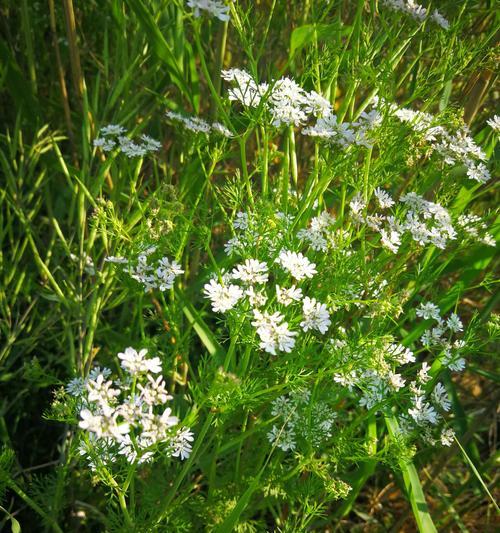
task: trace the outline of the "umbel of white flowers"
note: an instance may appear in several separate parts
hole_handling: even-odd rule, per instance
[[[325,304],[303,295],[302,289],[295,284],[311,278],[317,273],[316,265],[301,253],[283,249],[272,264],[254,259],[247,259],[241,264],[237,264],[231,272],[224,275],[221,281],[213,279],[204,286],[204,295],[211,300],[213,311],[224,313],[231,310],[240,302],[247,302],[252,308],[253,319],[252,324],[260,340],[260,348],[274,356],[279,352],[291,352],[295,345],[299,332],[290,330],[284,314],[297,314],[296,304],[302,303],[301,321],[300,326],[304,332],[316,331],[324,335],[331,323],[329,312]],[[278,308],[271,310],[262,310],[269,298],[265,290],[268,283],[270,269],[278,264],[283,275],[292,277],[295,283],[287,287],[277,284],[268,287],[269,290],[276,293]],[[239,216],[238,224],[244,225],[243,217]]]
[[[96,458],[107,464],[115,461],[121,454],[131,463],[141,463],[152,460],[156,451],[174,457],[187,458],[190,454],[193,434],[190,430],[180,425],[178,417],[173,415],[172,409],[166,405],[173,397],[166,391],[164,379],[161,375],[162,367],[159,357],[148,358],[146,348],[139,351],[129,347],[117,355],[126,374],[125,379],[119,380],[108,379],[112,372],[108,369],[96,369],[85,379],[77,378],[68,383],[66,391],[79,399],[80,415],[79,427],[88,434],[87,439],[82,439],[80,453],[88,458],[90,466],[97,469]]]

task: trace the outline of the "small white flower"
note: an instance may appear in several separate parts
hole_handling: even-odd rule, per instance
[[[445,366],[451,370],[456,372],[460,372],[464,370],[466,365],[465,359],[457,355],[452,353],[450,349],[446,349],[442,361],[444,366]]]
[[[80,412],[80,417],[81,419],[79,423],[79,427],[92,432],[96,432],[100,431],[101,425],[101,415],[95,415],[88,409],[82,409]]]
[[[131,464],[142,464],[148,462],[153,459],[154,455],[153,452],[140,453],[136,449],[130,435],[125,435],[121,443],[117,454],[123,455],[127,460]]]
[[[107,152],[111,151],[115,148],[116,144],[116,143],[113,139],[105,138],[96,138],[93,142],[93,146],[96,147],[100,148],[104,151]]]
[[[151,151],[151,152],[160,150],[161,146],[160,142],[145,134],[143,134],[140,139],[144,142],[143,146],[147,151]]]
[[[415,362],[415,357],[412,351],[400,344],[390,344],[387,349],[390,355],[401,365],[403,365],[411,362]]]
[[[102,128],[101,127],[100,133],[105,136],[117,136],[122,135],[126,133],[126,129],[122,126],[113,124],[110,124],[106,126]]]
[[[301,253],[298,253],[287,250],[282,250],[276,260],[282,267],[285,270],[290,273],[292,277],[299,281],[308,278],[312,278],[317,273],[315,264],[309,261],[310,260]]]
[[[188,458],[192,451],[192,443],[194,439],[194,434],[190,430],[186,428],[182,428],[176,435],[173,442],[173,446],[172,457],[180,457],[181,460]]]
[[[144,145],[140,145],[134,142],[130,139],[124,136],[121,136],[118,138],[120,150],[129,158],[137,157],[141,157],[145,156],[148,151]]]
[[[312,249],[316,251],[326,251],[328,243],[322,233],[318,231],[314,231],[311,229],[302,229],[296,234],[299,239],[307,241]]]
[[[500,132],[500,115],[494,115],[493,117],[487,120],[487,123],[494,131],[499,132]]]
[[[435,403],[439,405],[444,411],[449,411],[451,407],[451,403],[449,399],[448,394],[445,388],[441,383],[437,383],[435,387],[433,392],[433,396]]]
[[[408,414],[412,417],[417,424],[421,426],[429,423],[434,425],[437,424],[439,416],[435,410],[429,403],[425,402],[424,396],[417,396],[413,398],[414,403],[414,407],[408,410]]]
[[[423,303],[423,301],[417,309],[416,312],[417,317],[425,318],[425,320],[429,319],[440,320],[440,308],[431,302]]]
[[[284,316],[277,312],[273,314],[266,312],[263,313],[256,309],[253,310],[254,320],[252,324],[256,329],[260,339],[260,348],[273,355],[276,355],[277,350],[289,353],[293,348],[295,344],[295,337],[298,332],[290,331],[287,323],[283,322]]]
[[[446,30],[448,30],[450,26],[450,25],[447,19],[442,16],[437,9],[435,9],[432,14],[431,18],[442,28]]]
[[[98,402],[102,404],[109,404],[113,402],[115,398],[120,394],[120,390],[112,388],[113,382],[111,381],[105,381],[105,377],[100,373],[95,380],[89,380],[86,385],[88,392],[88,400],[92,402]]]
[[[224,70],[221,71],[221,77],[226,81],[235,83],[236,87],[229,89],[228,93],[230,101],[238,101],[247,107],[258,107],[263,96],[264,96],[270,87],[266,84],[262,84],[258,85],[251,75],[242,69],[232,69]]]
[[[200,17],[201,15],[200,11],[206,11],[210,15],[215,17],[222,21],[230,21],[229,12],[229,7],[225,5],[221,0],[187,0],[187,5],[193,9],[195,17]]]
[[[294,285],[289,288],[283,288],[276,284],[277,301],[281,304],[287,306],[291,304],[295,301],[301,301],[303,294],[302,289],[298,288]]]
[[[259,284],[267,282],[269,276],[267,264],[254,259],[247,259],[243,265],[237,265],[232,272],[233,279],[238,279],[245,283],[250,284],[259,283]]]
[[[482,237],[481,242],[487,246],[496,247],[496,241],[493,235],[487,233]]]
[[[350,208],[351,212],[351,215],[355,216],[356,220],[361,215],[362,211],[366,208],[366,204],[359,193],[357,193],[351,200],[349,203]]]
[[[234,254],[236,252],[241,252],[244,248],[244,244],[242,240],[238,237],[233,237],[226,242],[224,246],[224,250],[226,254],[230,256]]]
[[[379,188],[374,189],[374,193],[377,199],[377,201],[381,209],[384,209],[392,207],[395,203],[391,196],[385,191]]]
[[[430,370],[430,367],[427,362],[423,362],[421,368],[418,373],[418,378],[421,383],[426,383],[432,378],[428,375],[428,371]]]
[[[446,322],[448,329],[455,333],[460,332],[463,330],[463,325],[460,319],[456,313],[452,313],[449,317]]]
[[[184,273],[184,270],[180,268],[180,266],[175,260],[171,261],[166,257],[164,257],[159,260],[158,265],[155,272],[158,279],[158,288],[162,291],[167,290],[172,288],[176,277]]]
[[[128,263],[128,259],[124,258],[126,257],[118,256],[108,256],[104,258],[105,263],[106,262],[118,264],[126,264]]]
[[[387,231],[381,228],[380,232],[381,238],[381,242],[384,248],[390,249],[389,250],[394,253],[398,253],[397,252],[401,243],[401,235],[398,231],[392,230]]]
[[[149,383],[145,385],[139,384],[138,387],[141,392],[141,400],[145,403],[150,406],[162,404],[174,398],[166,392],[165,383],[162,376],[158,376],[156,379],[152,376],[148,374],[147,377]]]
[[[351,392],[354,387],[359,383],[358,374],[354,370],[347,373],[342,373],[334,374],[333,380],[341,385],[347,387]]]
[[[251,306],[257,308],[264,306],[267,302],[267,297],[265,293],[258,291],[256,291],[254,287],[250,286],[249,288],[245,290],[245,296],[247,296]]]
[[[466,162],[467,170],[467,176],[471,179],[483,184],[490,180],[491,176],[488,169],[484,163],[476,163],[470,160]]]
[[[448,447],[452,445],[454,441],[455,437],[455,432],[450,428],[444,428],[441,433],[440,440],[441,440],[441,444]]]
[[[326,332],[331,323],[330,316],[325,304],[319,302],[313,298],[305,297],[303,301],[303,320],[300,324],[303,330],[306,332],[310,330],[318,330],[322,335]]]
[[[233,222],[233,227],[236,229],[246,230],[249,226],[249,216],[247,213],[241,212],[237,212],[235,218]]]
[[[211,300],[212,304],[212,308],[214,312],[221,312],[223,313],[233,308],[242,297],[244,294],[242,289],[236,285],[232,284],[227,285],[223,285],[212,278],[209,283],[205,284],[204,291],[205,296]]]
[[[114,414],[110,408],[102,404],[103,413],[94,415],[90,410],[86,409],[81,410],[80,414],[81,420],[79,423],[79,427],[96,434],[97,438],[106,437],[111,438],[120,442],[125,434],[129,433],[130,428],[128,423],[118,423]]]
[[[405,381],[400,374],[389,372],[388,376],[388,380],[390,385],[393,389],[397,391],[405,386]]]
[[[147,349],[141,349],[138,353],[133,347],[128,347],[124,352],[118,354],[118,358],[121,359],[121,366],[132,375],[146,372],[157,373],[161,372],[161,362],[159,358],[155,357],[151,359],[146,359]]]

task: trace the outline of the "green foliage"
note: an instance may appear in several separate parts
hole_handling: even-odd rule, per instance
[[[451,22],[447,31],[432,18],[434,2],[425,21],[380,1],[228,1],[229,22],[195,11],[183,0],[47,3],[8,1],[1,9],[0,34],[0,244],[0,475],[1,529],[71,531],[230,532],[412,529],[428,531],[494,527],[494,452],[490,443],[498,377],[498,258],[493,244],[500,238],[498,183],[471,181],[467,158],[449,164],[427,129],[397,115],[409,110],[432,114],[431,123],[453,136],[463,131],[484,153],[484,161],[493,179],[498,173],[498,132],[485,122],[498,112],[495,82],[497,22],[492,2],[439,2],[439,12]],[[117,356],[129,345],[160,359],[173,416],[194,433],[191,453],[182,461],[164,446],[152,447],[154,462],[131,463],[109,442],[78,426],[86,401],[65,387],[107,367],[119,377],[118,388],[129,378]],[[292,351],[263,349],[248,294],[225,313],[213,312],[203,288],[212,278],[218,281],[250,257],[267,263],[269,282],[255,285],[268,299],[259,310],[280,313],[295,336]],[[341,124],[358,135],[365,111],[378,110],[380,120],[363,141],[343,143],[303,134],[317,120],[310,115],[295,126],[276,122],[269,103],[283,76],[291,76],[304,91],[322,94]],[[444,247],[420,243],[405,231],[395,253],[389,250],[380,231],[390,215],[397,224],[407,223],[408,206],[398,199],[411,192],[446,209],[456,234]],[[275,286],[289,287],[292,282],[326,306],[330,322],[325,332],[303,329],[301,303],[280,306]],[[128,158],[117,143],[110,152],[94,145],[107,124],[123,125],[135,141],[145,134],[161,141],[159,151]],[[151,246],[150,262],[169,257],[182,269],[171,289],[148,289],[131,268]],[[221,69],[245,68],[256,84],[266,83],[258,105],[243,106],[227,93],[236,83],[221,80]],[[454,311],[462,318],[464,333],[447,331],[445,344],[426,344],[420,339],[441,324],[417,315],[415,309],[429,301],[438,305],[445,321]],[[297,282],[276,261],[282,248],[303,253],[317,268],[316,276]],[[444,424],[406,426],[418,387]],[[330,217],[324,250],[299,236],[325,211]],[[164,118],[166,110],[205,120],[210,133],[190,130],[183,122]],[[373,391],[373,375],[397,381],[378,396]],[[438,382],[447,391],[447,411],[431,399]],[[382,210],[376,196],[377,187],[393,197],[396,205]],[[400,365],[392,352],[409,347],[415,360]],[[450,449],[439,444],[445,429],[454,431]],[[237,227],[240,214],[248,216],[248,228]],[[468,365],[462,373],[453,372],[463,357]],[[217,122],[229,131],[227,138],[212,126]],[[363,202],[357,219],[352,210],[356,201]],[[435,223],[430,210],[423,224]],[[399,391],[397,375],[406,383]]]

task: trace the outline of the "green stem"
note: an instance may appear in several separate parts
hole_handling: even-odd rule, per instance
[[[63,533],[63,531],[56,522],[55,518],[51,516],[47,513],[30,497],[11,479],[7,479],[6,485],[13,491],[29,506],[51,525],[52,529],[58,533]]]
[[[245,348],[245,350],[242,360],[241,358],[240,372],[240,376],[244,376],[248,367],[250,356],[252,349],[250,345]]]
[[[224,63],[224,59],[226,48],[228,29],[228,21],[223,23],[223,24],[219,32],[218,38],[215,69],[214,74],[215,81],[214,86],[217,94],[220,95],[221,89],[221,78],[220,73],[223,67]],[[217,118],[217,106],[213,112],[213,117],[215,121]]]
[[[203,426],[197,437],[196,441],[191,454],[185,463],[183,468],[174,483],[171,489],[161,504],[157,519],[155,520],[156,525],[160,524],[166,514],[168,513],[170,505],[183,480],[189,471],[194,461],[203,442],[214,417],[214,416],[211,412],[207,417]]]
[[[239,444],[236,458],[235,473],[235,482],[238,482],[240,478],[240,470],[241,454],[243,446],[244,440],[245,439],[242,439]],[[241,430],[241,434],[244,434],[246,430],[248,421],[248,412],[246,412],[244,420],[242,426]]]
[[[125,497],[125,493],[120,490],[117,490],[117,494],[119,502],[119,504],[126,522],[128,526],[132,528],[133,526],[133,522],[128,511]]]
[[[237,139],[240,147],[240,156],[242,172],[246,187],[251,207],[254,208],[254,202],[250,180],[247,167],[246,146],[246,136],[243,136]]]
[[[269,157],[268,136],[266,128],[262,126],[261,128],[262,146],[262,176],[261,181],[262,193],[263,197],[266,197],[268,193],[268,167]]]
[[[295,134],[294,133],[293,124],[289,128],[289,151],[290,167],[293,183],[297,191],[298,185],[298,168],[296,152]]]
[[[288,200],[289,174],[289,136],[286,136],[285,140],[281,180],[282,180],[281,187],[281,196],[282,209],[285,213],[287,212]]]

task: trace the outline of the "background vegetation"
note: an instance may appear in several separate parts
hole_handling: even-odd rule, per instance
[[[217,372],[223,361],[211,336],[216,332],[225,349],[224,331],[200,293],[214,255],[223,266],[223,243],[229,236],[227,220],[249,202],[241,161],[243,145],[255,196],[260,198],[263,145],[272,189],[288,155],[279,140],[252,134],[225,145],[210,146],[165,120],[164,111],[173,110],[225,121],[213,95],[225,94],[219,74],[221,68],[244,67],[264,81],[289,74],[309,89],[320,89],[344,119],[353,119],[367,98],[375,94],[406,106],[442,114],[458,124],[462,118],[497,168],[498,154],[486,121],[497,112],[498,17],[493,1],[441,1],[438,7],[453,24],[448,32],[420,24],[373,1],[268,0],[233,3],[230,24],[204,17],[195,21],[180,0],[5,1],[0,8],[0,234],[1,241],[0,336],[0,440],[2,447],[0,529],[21,525],[22,530],[124,531],[119,507],[110,487],[96,483],[91,472],[77,463],[74,447],[75,419],[61,402],[61,389],[74,375],[86,375],[94,361],[112,366],[117,352],[128,346],[146,346],[161,355],[169,387],[180,398],[178,408],[185,414],[194,401],[202,414],[189,410],[193,429],[201,440],[204,454],[185,470],[180,462],[142,471],[144,507],[161,509],[157,522],[137,510],[137,531],[204,531],[220,527],[226,531],[414,531],[417,527],[411,507],[419,497],[412,482],[423,488],[432,520],[439,531],[493,531],[497,520],[496,493],[498,377],[496,360],[498,331],[496,276],[496,249],[479,243],[440,262],[438,251],[421,287],[449,310],[457,305],[464,321],[479,324],[469,364],[463,375],[444,378],[452,399],[453,425],[462,447],[418,449],[411,466],[420,479],[409,483],[394,457],[378,455],[374,463],[349,456],[353,468],[346,480],[354,487],[347,499],[328,498],[313,484],[324,465],[305,459],[288,497],[281,500],[271,475],[259,474],[253,453],[248,453],[236,475],[223,447],[237,445],[244,401],[247,424],[252,425],[252,407],[262,409],[258,381],[239,385]],[[175,295],[142,293],[126,276],[104,264],[104,256],[135,249],[154,234],[187,271]],[[107,157],[92,146],[100,128],[110,123],[122,124],[135,134],[146,133],[161,141],[162,149],[153,157],[133,159]],[[485,216],[495,237],[499,195],[494,179],[482,186],[465,182],[459,172],[450,179],[461,206]],[[302,190],[320,155],[309,140],[297,146],[298,188]],[[325,198],[327,206],[342,196],[331,176]],[[402,177],[397,145],[390,158],[394,174]],[[234,118],[239,131],[246,131],[251,117]],[[417,336],[402,316],[398,331]],[[325,158],[325,166],[341,165],[338,160]],[[385,439],[388,432],[378,425],[379,440]],[[338,174],[349,176],[349,165]]]

